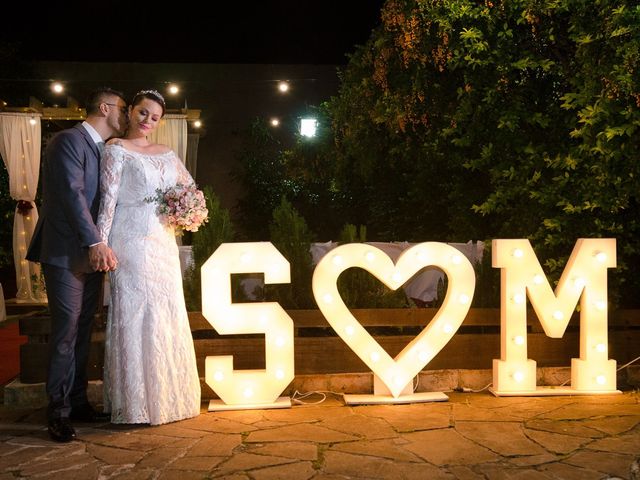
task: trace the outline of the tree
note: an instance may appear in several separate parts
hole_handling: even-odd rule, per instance
[[[329,103],[337,145],[338,176],[346,186],[351,175],[356,178],[351,189],[365,199],[368,219],[373,221],[376,234],[388,226],[389,240],[401,233],[426,239],[451,240],[503,237],[528,237],[552,276],[558,277],[577,237],[617,237],[619,268],[613,276],[614,284],[637,277],[628,270],[640,257],[638,213],[640,126],[640,6],[631,1],[549,0],[470,1],[460,0],[388,0],[382,11],[382,25],[354,55],[343,74],[340,94]],[[359,220],[372,228],[372,222]]]

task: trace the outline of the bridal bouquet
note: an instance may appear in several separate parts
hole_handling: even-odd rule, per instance
[[[177,184],[164,190],[160,189],[156,189],[156,195],[145,199],[149,203],[156,202],[158,206],[156,211],[163,223],[174,228],[177,235],[181,235],[184,230],[196,232],[200,226],[208,220],[208,210],[206,207],[206,200],[202,191],[198,189],[194,184],[189,185]]]

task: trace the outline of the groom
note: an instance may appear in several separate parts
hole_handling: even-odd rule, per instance
[[[100,202],[99,167],[101,151],[105,140],[122,135],[127,127],[126,102],[121,93],[104,87],[89,95],[86,106],[87,116],[85,121],[57,134],[48,145],[42,175],[43,201],[40,215],[26,259],[42,264],[51,314],[50,350],[46,389],[49,400],[47,412],[49,434],[54,441],[67,442],[75,439],[75,431],[69,421],[109,421],[109,415],[95,411],[87,400],[87,365],[93,319],[97,309],[103,272],[115,269],[117,262],[115,255],[101,239],[95,224]]]

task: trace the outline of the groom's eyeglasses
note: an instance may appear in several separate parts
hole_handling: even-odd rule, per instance
[[[126,114],[127,112],[127,106],[120,106],[116,104],[104,102],[103,103],[107,105],[112,106],[118,107],[121,112]]]

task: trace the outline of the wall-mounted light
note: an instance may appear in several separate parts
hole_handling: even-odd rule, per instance
[[[176,84],[170,84],[167,89],[168,91],[171,95],[175,95],[179,93],[180,89]]]
[[[275,118],[271,118],[270,121],[271,126],[275,127],[279,126],[280,122],[279,119],[274,117]]]
[[[202,126],[202,122],[199,120],[195,120],[193,123],[194,128],[200,128]]]
[[[300,120],[300,135],[310,138],[315,137],[317,130],[317,120],[313,118],[304,118]]]
[[[58,82],[54,82],[51,84],[51,88],[54,93],[59,94],[63,92],[64,91],[64,87],[62,83]]]

